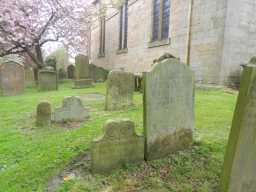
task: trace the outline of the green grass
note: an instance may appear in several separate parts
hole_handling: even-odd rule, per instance
[[[78,128],[69,129],[67,128],[55,127],[44,129],[35,127],[34,122],[35,110],[38,103],[42,100],[47,100],[51,103],[53,108],[60,105],[65,96],[77,95],[81,96],[87,93],[105,93],[105,88],[104,84],[98,84],[96,87],[87,89],[71,89],[72,83],[66,83],[61,85],[58,91],[46,92],[39,92],[33,88],[28,88],[23,95],[10,97],[0,97],[0,192],[17,192],[44,191],[50,178],[57,174],[73,159],[77,156],[88,152],[91,140],[96,137],[102,134],[102,126],[105,121],[110,118],[121,117],[127,117],[135,121],[137,133],[143,133],[142,110],[142,95],[138,93],[135,94],[135,106],[126,111],[112,112],[108,112],[104,111],[104,100],[92,101],[84,101],[84,105],[89,106],[91,117],[89,121],[84,123]],[[194,145],[191,149],[173,154],[164,159],[136,165],[127,165],[123,169],[115,171],[109,176],[91,176],[80,178],[75,178],[64,183],[59,189],[59,191],[71,191],[75,192],[84,191],[102,191],[106,192],[117,191],[142,191],[204,192],[217,191],[226,142],[228,137],[233,112],[237,95],[225,92],[224,90],[212,90],[208,91],[200,90],[196,90],[195,103],[196,118],[195,141]]]

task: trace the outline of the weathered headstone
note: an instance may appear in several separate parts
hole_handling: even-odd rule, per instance
[[[106,81],[109,71],[101,67],[97,66],[93,64],[90,64],[90,76],[94,81],[95,82],[102,82]]]
[[[89,118],[89,114],[88,110],[85,109],[80,98],[78,97],[73,96],[71,97],[67,97],[63,100],[63,104],[62,107],[56,109],[53,114],[53,121],[58,122],[79,121],[77,122],[82,121],[88,118]]]
[[[45,101],[44,101],[40,103],[39,103],[37,107],[36,121],[36,125],[39,127],[47,127],[51,126],[51,106],[49,102]]]
[[[68,79],[74,79],[75,77],[75,66],[74,65],[70,65],[67,67],[67,71]]]
[[[105,109],[108,110],[117,110],[124,109],[133,104],[134,81],[134,76],[132,73],[128,73],[128,72],[114,70],[109,73],[106,86],[106,94]]]
[[[175,151],[188,147],[192,142],[192,135],[194,124],[194,81],[193,74],[189,67],[179,61],[179,59],[169,58],[155,64],[152,68],[150,72],[146,72],[143,74],[144,88],[144,124],[146,144],[145,149],[145,156],[147,160],[155,159],[163,157]]]
[[[135,77],[135,91],[139,91],[142,92],[143,90],[143,79],[141,74],[136,74]]]
[[[244,66],[243,72],[241,78],[240,89],[236,106],[233,119],[232,126],[227,147],[226,151],[221,182],[221,192],[256,192],[256,149],[256,105],[256,62],[253,64],[253,59],[250,64]]]
[[[119,167],[126,163],[131,163],[145,160],[144,159],[144,138],[141,136],[137,136],[134,129],[136,127],[132,121],[125,119],[118,120],[108,120],[104,126],[105,134],[102,138],[92,141],[91,153],[92,171],[95,173],[107,173],[114,169]]]
[[[57,78],[57,74],[56,71],[52,70],[44,69],[39,71],[38,82],[38,86],[40,91],[44,91],[57,90],[58,88]]]
[[[78,55],[77,55],[75,59],[76,65],[75,70],[76,68],[76,80],[74,81],[75,87],[73,88],[83,88],[92,87],[93,83],[93,81],[90,77],[90,73],[89,60],[88,56],[85,56],[80,54]]]
[[[24,92],[25,82],[25,75],[24,66],[21,64],[17,62],[13,61],[5,61],[7,62],[0,63],[0,95],[8,96],[21,94],[22,93]]]

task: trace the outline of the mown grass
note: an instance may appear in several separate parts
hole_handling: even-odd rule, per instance
[[[53,108],[57,106],[61,105],[62,99],[66,96],[76,95],[81,96],[87,93],[98,93],[105,94],[105,88],[104,84],[98,84],[96,87],[87,89],[72,89],[72,83],[65,83],[60,86],[59,91],[43,92],[39,92],[34,88],[28,88],[23,95],[10,97],[0,97],[0,192],[17,192],[44,191],[50,178],[57,174],[75,157],[88,152],[91,140],[96,137],[102,134],[102,125],[108,118],[127,117],[135,121],[137,133],[143,133],[142,110],[142,95],[138,93],[135,94],[135,105],[126,111],[110,112],[104,111],[104,100],[88,101],[84,100],[84,105],[89,106],[91,117],[89,121],[84,123],[78,128],[66,128],[54,126],[46,129],[36,128],[34,124],[34,118],[36,106],[41,100],[47,100],[51,103]],[[196,90],[195,100],[196,122],[196,128],[194,132],[195,138],[195,142],[192,148],[172,155],[164,159],[135,165],[127,165],[123,169],[115,171],[110,176],[90,175],[83,177],[78,177],[65,182],[59,189],[59,191],[70,191],[74,192],[83,191],[102,191],[106,192],[115,191],[147,191],[200,192],[217,191],[225,147],[229,131],[236,99],[236,93],[227,92],[224,90]]]

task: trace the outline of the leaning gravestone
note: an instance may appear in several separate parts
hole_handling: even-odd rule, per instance
[[[39,103],[37,107],[36,121],[36,125],[39,127],[47,127],[51,126],[51,106],[49,102],[44,101],[40,103]]]
[[[82,121],[89,118],[89,114],[88,110],[85,109],[80,98],[78,97],[73,96],[71,97],[67,97],[63,100],[63,104],[62,107],[56,109],[53,114],[53,121],[58,122],[64,122],[73,121],[77,122]]]
[[[57,76],[57,75],[56,71],[48,69],[44,69],[39,71],[38,82],[38,86],[40,91],[45,91],[56,90],[58,89]]]
[[[134,81],[134,76],[132,73],[128,73],[128,72],[114,70],[109,73],[106,86],[106,94],[105,109],[110,111],[113,110],[117,110],[124,109],[133,104]]]
[[[227,147],[226,152],[222,177],[221,184],[221,192],[256,192],[256,150],[255,152],[256,144],[256,78],[256,63],[253,58],[250,64],[246,65],[243,70],[242,76],[241,78],[240,89],[236,106],[233,119],[232,126]]]
[[[23,64],[13,61],[8,61],[10,60],[7,61],[2,63],[2,65],[0,62],[0,95],[9,96],[16,95],[20,94],[24,92],[25,82],[25,73]]]
[[[192,135],[194,124],[194,83],[193,74],[189,67],[179,61],[181,60],[174,58],[169,58],[155,64],[150,72],[146,72],[143,74],[144,88],[144,124],[146,144],[145,149],[145,156],[147,160],[155,159],[163,157],[175,151],[188,147],[192,142]]]
[[[145,160],[144,159],[144,138],[141,136],[137,136],[134,129],[136,127],[132,121],[125,119],[119,120],[108,120],[104,126],[105,131],[105,135],[101,138],[92,142],[91,153],[92,171],[95,173],[109,173],[112,169],[117,168],[121,166],[126,163],[131,163]]]
[[[76,78],[74,82],[75,86],[74,88],[83,88],[92,87],[93,83],[92,79],[90,77],[90,73],[89,60],[88,56],[83,55],[79,54],[80,55],[77,55],[75,59],[76,67],[75,66],[76,74]]]

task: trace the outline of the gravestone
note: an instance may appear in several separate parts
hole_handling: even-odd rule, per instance
[[[256,150],[255,152],[256,144],[256,78],[256,62],[252,59],[250,64],[244,66],[243,72],[241,78],[240,89],[235,110],[233,118],[231,130],[227,147],[225,157],[221,182],[221,192],[256,192]]]
[[[28,67],[26,68],[25,69],[25,84],[26,86],[30,86],[35,85],[35,81],[33,68]]]
[[[93,81],[90,77],[90,73],[89,60],[88,56],[83,55],[79,54],[80,55],[77,55],[75,59],[76,67],[75,66],[76,72],[76,78],[74,82],[75,86],[74,88],[83,88],[92,87],[93,83]]]
[[[67,67],[67,71],[68,79],[74,79],[75,77],[75,66],[74,65],[70,65]]]
[[[124,109],[133,104],[134,81],[134,75],[131,73],[126,72],[122,71],[114,70],[109,73],[106,86],[106,94],[105,109],[110,111],[113,110],[119,110]]]
[[[25,75],[24,66],[20,63],[13,61],[9,60],[7,61],[2,63],[2,65],[0,62],[0,95],[9,96],[17,95],[22,93],[24,92],[25,82]]]
[[[135,91],[137,91],[142,92],[143,90],[143,79],[141,74],[136,74],[135,77]]]
[[[151,71],[143,73],[144,89],[144,97],[143,101],[144,105],[144,126],[146,143],[145,150],[145,156],[147,160],[156,159],[164,157],[172,152],[186,148],[192,143],[192,135],[194,124],[194,81],[193,74],[189,67],[179,61],[179,59],[173,58],[169,58],[161,61],[152,66]]]
[[[90,64],[90,74],[91,80],[92,78],[94,82],[105,82],[107,78],[109,71],[101,67],[97,66],[93,64]]]
[[[38,87],[40,91],[46,91],[57,90],[58,88],[57,78],[57,74],[56,71],[47,69],[44,69],[39,71],[38,80]]]
[[[89,114],[88,110],[85,109],[80,98],[78,97],[73,96],[71,97],[67,97],[63,100],[63,104],[62,107],[56,109],[53,114],[53,121],[56,122],[68,122],[72,121],[77,122],[82,121],[89,118]]]
[[[44,101],[40,103],[39,103],[37,107],[36,121],[36,125],[39,127],[47,127],[51,126],[51,106],[49,102],[45,101]]]
[[[121,119],[119,120],[110,120],[105,123],[104,127],[105,131],[105,135],[103,137],[93,141],[91,148],[91,153],[92,171],[95,173],[108,173],[115,168],[118,168],[124,164],[142,161],[144,160],[144,138],[141,136],[137,136],[134,129],[136,127],[132,121],[125,119]]]

